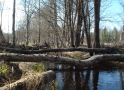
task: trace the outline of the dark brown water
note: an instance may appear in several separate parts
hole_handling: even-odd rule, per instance
[[[56,79],[58,83],[58,86],[59,90],[124,90],[124,69],[114,69],[110,70],[89,70],[73,71],[56,71],[56,75],[57,77]]]

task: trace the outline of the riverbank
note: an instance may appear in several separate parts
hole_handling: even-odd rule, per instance
[[[54,72],[55,71],[50,71],[53,70],[59,70],[57,71],[64,70],[68,70],[72,71],[73,70],[78,71],[78,69],[83,70],[85,69],[86,71],[86,67],[83,67],[81,68],[75,65],[76,66],[71,65],[59,64],[55,62],[50,62],[47,61],[43,62],[43,64],[39,62],[13,62],[9,63],[5,62],[1,63],[1,67],[2,65],[0,72],[2,69],[0,80],[1,85],[0,90],[22,90],[24,88],[23,90],[30,90],[34,89],[34,90],[38,88],[38,90],[45,90],[45,88],[47,89],[54,88],[56,76]],[[110,70],[111,72],[112,68],[110,67],[116,67],[123,66],[124,64],[117,61],[114,62],[110,61],[103,61],[101,62],[96,64],[92,66],[88,66],[87,69],[92,69],[96,70],[99,69]],[[76,52],[67,52],[65,53],[61,53],[63,54],[62,56],[74,58],[76,58],[76,60],[79,60],[84,58],[88,58],[90,54],[81,52],[82,53]],[[49,71],[45,71],[47,70],[51,70]],[[35,55],[34,58],[36,58]],[[20,89],[17,88],[22,88]],[[30,60],[29,58],[28,60]],[[7,63],[7,67],[6,65]],[[5,72],[6,70],[6,74]]]
[[[6,68],[7,68],[9,69],[5,72],[0,74],[1,75],[0,80],[1,83],[0,90],[23,90],[21,89],[26,90],[37,90],[35,89],[41,90],[45,90],[45,88],[47,89],[54,88],[56,76],[54,72],[55,71],[50,70],[45,72],[32,72],[32,66],[33,68],[36,63],[8,63]],[[3,63],[0,64],[3,65]],[[16,69],[15,67],[16,65]],[[11,78],[10,76],[11,74]]]

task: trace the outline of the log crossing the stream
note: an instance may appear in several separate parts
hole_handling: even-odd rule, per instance
[[[77,65],[81,67],[88,66],[92,66],[101,62],[106,61],[119,61],[124,62],[124,54],[112,54],[115,53],[119,53],[120,51],[118,49],[114,48],[76,48],[60,49],[50,49],[34,50],[22,50],[10,48],[1,47],[0,45],[0,50],[4,50],[10,53],[0,53],[0,60],[3,60],[7,62],[15,61],[16,62],[41,62],[45,61],[52,62],[60,64],[64,64],[77,66]],[[42,53],[51,52],[68,52],[70,51],[80,51],[89,52],[102,53],[102,55],[95,55],[89,58],[84,60],[80,60],[72,58],[59,56],[51,55],[42,54]]]
[[[120,50],[116,48],[112,47],[100,48],[70,48],[56,49],[48,49],[34,50],[22,50],[14,48],[10,48],[2,47],[0,45],[0,50],[4,50],[8,52],[16,53],[25,54],[36,54],[50,52],[66,52],[79,51],[88,52],[101,53],[106,53],[111,54],[120,53]]]
[[[73,59],[75,58],[64,57],[51,55],[39,54],[31,54],[29,55],[25,54],[21,54],[5,53],[0,53],[0,60],[3,60],[7,62],[13,61],[18,62],[41,62],[46,61],[55,63],[60,64],[64,64],[78,66],[82,67],[87,66],[92,66],[101,62],[106,61],[117,61],[124,62],[124,54],[107,54],[99,55],[95,55],[87,59],[83,60]]]

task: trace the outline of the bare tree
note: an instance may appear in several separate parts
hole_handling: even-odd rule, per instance
[[[41,32],[41,21],[40,23],[41,19],[40,12],[41,6],[40,2],[41,4],[40,0],[39,1],[39,21],[38,19],[39,23],[38,21],[39,25],[39,44],[40,46],[40,42]]]
[[[83,2],[82,6],[83,5],[82,11],[83,17],[83,22],[84,20],[83,26],[84,24],[84,30],[86,35],[86,39],[88,48],[91,48],[91,43],[90,30],[90,22],[91,24],[90,19],[89,10],[88,6],[89,7],[88,1],[84,2],[83,1],[83,0],[81,1]],[[91,51],[90,55],[92,56],[93,54]]]
[[[80,40],[81,30],[83,17],[82,12],[82,7],[83,9],[82,5],[83,7],[82,3],[83,4],[82,0],[77,0],[77,15],[78,13],[77,20],[77,24],[76,37],[76,42],[75,43],[76,47],[78,47],[80,43]]]
[[[88,48],[91,48],[91,42],[90,33],[92,17],[91,14],[95,14],[93,12],[93,5],[90,4],[91,1],[85,0],[76,0],[78,1],[72,0],[58,0],[60,1],[54,0],[37,0],[40,1],[33,4],[30,2],[32,1],[24,0],[25,6],[26,19],[27,25],[26,23],[27,38],[27,42],[29,37],[31,38],[30,40],[32,43],[31,39],[38,43],[41,43],[46,41],[53,44],[55,47],[66,46],[72,46],[76,45],[78,47],[83,40],[83,37],[86,37]],[[30,5],[34,5],[35,9],[35,14],[30,13],[32,12]],[[31,35],[29,35],[29,32],[31,32]],[[29,6],[29,10],[28,8]],[[35,32],[35,36],[34,34]],[[84,34],[85,32],[85,36]]]
[[[58,29],[57,20],[57,3],[56,5],[57,1],[55,0],[53,0],[53,7],[54,17],[53,15],[54,19],[53,17],[54,22],[55,32],[55,39],[57,48],[59,48],[59,42],[58,37],[59,39],[58,35],[59,37],[58,33]]]
[[[99,32],[99,28],[100,14],[100,6],[101,0],[94,0],[94,17],[95,21],[94,25],[95,23],[94,27],[95,25],[94,32],[94,46],[95,48],[99,48],[100,47],[100,43]]]
[[[15,10],[16,0],[13,0],[13,21],[12,25],[13,37],[13,47],[15,47],[15,42],[16,44],[15,39]]]
[[[33,5],[32,7],[33,1],[31,0],[26,0],[22,1],[24,2],[24,8],[26,16],[26,45],[30,44],[29,43],[29,34],[30,28],[31,18],[34,12],[33,9]]]

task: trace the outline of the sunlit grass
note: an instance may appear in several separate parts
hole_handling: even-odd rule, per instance
[[[7,72],[8,70],[8,66],[6,64],[2,64],[0,67],[0,74],[3,74]]]
[[[54,84],[51,88],[50,90],[58,90],[58,84],[55,80],[53,83]]]
[[[28,45],[29,47],[33,47],[34,44],[30,43]]]
[[[32,71],[35,72],[42,72],[46,71],[46,70],[45,66],[41,63],[37,63],[39,64],[34,64],[36,65],[32,66]]]

